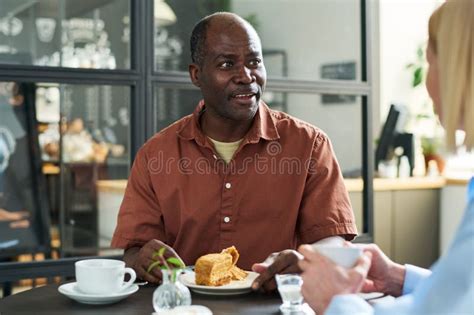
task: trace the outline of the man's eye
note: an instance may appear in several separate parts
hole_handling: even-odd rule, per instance
[[[260,59],[254,59],[249,62],[250,65],[255,67],[260,65],[262,62],[262,60]]]
[[[219,64],[220,69],[221,68],[231,68],[233,65],[233,63],[229,61],[225,61]]]

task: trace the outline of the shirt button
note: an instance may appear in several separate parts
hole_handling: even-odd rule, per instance
[[[226,216],[225,218],[224,216],[224,222],[227,223],[228,223],[232,220],[230,218]]]
[[[213,153],[213,158],[216,160],[219,158],[214,154]]]
[[[226,183],[225,186],[225,188],[230,189],[232,185],[230,184],[232,183]]]

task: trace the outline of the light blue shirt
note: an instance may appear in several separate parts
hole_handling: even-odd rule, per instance
[[[445,255],[432,266],[431,271],[413,266],[407,265],[403,291],[403,296],[388,302],[381,302],[371,306],[364,300],[356,295],[340,295],[333,298],[327,310],[325,315],[361,314],[382,315],[405,315],[454,314],[459,315],[474,314],[474,176],[468,186],[468,201],[464,215],[453,242]]]

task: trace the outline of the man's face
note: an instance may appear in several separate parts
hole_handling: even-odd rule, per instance
[[[255,114],[266,83],[266,72],[263,62],[260,40],[255,32],[247,26],[240,23],[223,25],[213,21],[208,29],[202,65],[191,64],[190,73],[193,83],[200,88],[205,102],[207,111],[222,118],[234,121],[242,121],[253,119]]]

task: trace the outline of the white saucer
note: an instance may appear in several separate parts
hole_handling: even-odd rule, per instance
[[[91,294],[87,294],[83,293],[77,289],[77,283],[75,282],[59,285],[58,291],[62,294],[68,297],[81,303],[98,305],[103,304],[108,304],[117,302],[125,298],[134,293],[139,289],[138,285],[134,284],[126,289],[122,291],[110,294],[95,295]]]

